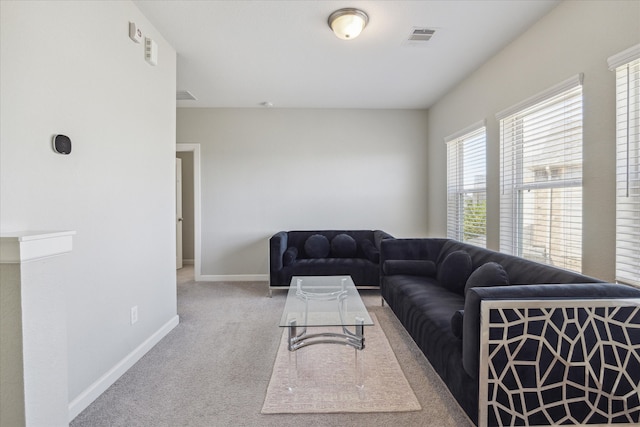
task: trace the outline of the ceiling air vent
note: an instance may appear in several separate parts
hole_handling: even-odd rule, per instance
[[[409,41],[425,42],[430,40],[434,34],[436,30],[425,28],[414,28],[409,37]]]
[[[430,45],[430,43],[427,43],[433,36],[436,33],[434,29],[414,27],[406,40],[402,43],[406,46],[417,47],[425,47]]]
[[[193,94],[188,91],[177,91],[176,96],[176,100],[195,100],[197,99]]]

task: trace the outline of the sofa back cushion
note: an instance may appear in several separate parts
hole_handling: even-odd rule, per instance
[[[378,264],[380,260],[380,251],[370,239],[364,239],[360,242],[360,246],[363,252],[364,256],[372,262]]]
[[[328,256],[330,251],[330,245],[329,241],[326,236],[319,234],[314,234],[306,239],[304,246],[305,252],[308,258],[324,258]]]
[[[463,250],[458,250],[450,252],[446,255],[441,263],[437,267],[437,279],[440,284],[451,291],[464,296],[464,291],[467,280],[472,272],[472,263],[471,258],[467,252]]]
[[[387,260],[425,260],[437,262],[439,255],[442,251],[443,245],[449,239],[423,238],[410,238],[406,239],[389,239],[381,242],[381,248],[385,248],[380,253],[380,262],[383,263]]]
[[[383,270],[386,275],[407,275],[418,276],[435,277],[436,273],[436,267],[434,261],[424,260],[386,260],[382,266]]]
[[[312,258],[305,252],[305,244],[308,238],[314,235],[322,235],[328,239],[330,252],[327,257],[336,257],[336,254],[331,252],[331,243],[336,236],[344,234],[354,239],[356,243],[356,252],[353,258],[364,258],[369,259],[365,254],[361,244],[363,240],[370,240],[374,245],[378,245],[381,239],[392,237],[383,231],[375,230],[295,230],[293,231],[287,231],[287,247],[295,247],[298,251],[298,255],[297,259],[308,259]]]
[[[473,270],[489,262],[495,262],[501,265],[507,273],[510,284],[542,284],[565,283],[579,283],[600,282],[600,280],[577,273],[525,259],[453,240],[449,240],[443,245],[439,258],[439,263],[451,252],[459,250],[463,250],[471,256]]]
[[[341,233],[334,237],[331,241],[331,256],[338,258],[352,258],[356,257],[357,249],[357,243],[355,239],[347,234]]]
[[[509,285],[509,279],[508,275],[501,265],[495,262],[489,262],[477,268],[473,272],[469,277],[464,288],[465,296],[469,289],[476,287],[501,286]]]

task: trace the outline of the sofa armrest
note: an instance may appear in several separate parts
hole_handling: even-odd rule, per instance
[[[378,250],[380,250],[381,244],[382,241],[388,239],[393,239],[393,236],[381,230],[374,230],[373,233],[373,242],[375,246]]]
[[[610,283],[593,283],[575,284],[560,284],[518,285],[471,288],[466,294],[465,300],[463,324],[463,365],[466,372],[473,378],[478,378],[479,369],[481,301],[486,300],[567,300],[621,298],[640,298],[640,289],[625,285]]]
[[[576,425],[598,424],[605,421],[637,426],[639,421],[640,403],[637,392],[640,386],[640,359],[638,353],[631,350],[640,348],[640,290],[611,284],[584,285],[567,285],[601,293],[599,287],[613,287],[612,292],[604,291],[598,298],[589,291],[587,296],[579,290],[572,290],[569,297],[556,296],[548,298],[486,299],[481,300],[481,334],[479,384],[479,425],[502,425],[506,418],[519,420],[522,425],[560,425],[571,419]]]
[[[280,231],[272,236],[269,241],[270,270],[271,272],[280,271],[283,267],[283,255],[286,250],[288,246],[288,233],[285,231]]]

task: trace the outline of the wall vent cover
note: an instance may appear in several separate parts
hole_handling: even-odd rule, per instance
[[[193,94],[188,91],[177,91],[176,96],[176,100],[197,100],[197,99]]]

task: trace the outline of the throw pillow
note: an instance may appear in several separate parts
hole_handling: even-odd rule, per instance
[[[380,257],[380,253],[371,240],[363,239],[360,244],[363,251],[367,259],[374,263],[378,264]]]
[[[438,267],[437,275],[437,279],[441,285],[453,292],[464,295],[465,285],[472,271],[472,262],[469,254],[461,250],[450,252]]]
[[[338,234],[332,239],[331,244],[331,252],[334,257],[341,258],[355,258],[357,249],[357,244],[354,238],[346,234]]]
[[[436,268],[434,261],[420,260],[386,260],[383,265],[383,270],[386,275],[403,275],[426,276],[435,276]]]
[[[478,268],[469,276],[464,289],[465,294],[471,287],[483,287],[494,286],[509,285],[508,274],[501,265],[495,262],[487,262]]]
[[[324,235],[316,234],[309,237],[305,242],[304,246],[305,252],[309,258],[324,258],[328,256],[330,250],[330,246],[329,241]]]
[[[462,340],[463,334],[463,322],[464,310],[457,310],[453,315],[451,319],[451,330],[453,335],[458,338]]]
[[[290,265],[296,260],[298,253],[298,251],[296,247],[288,247],[286,251],[284,252],[283,257],[283,265],[286,266]]]

